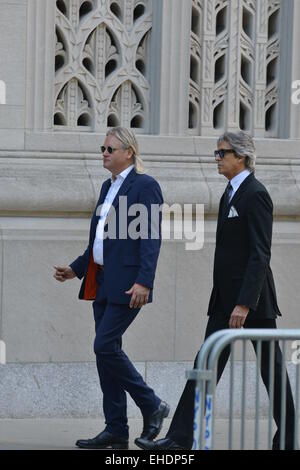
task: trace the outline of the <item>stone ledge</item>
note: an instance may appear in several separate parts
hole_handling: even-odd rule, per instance
[[[0,418],[91,418],[103,417],[101,395],[95,363],[52,363],[50,364],[8,364],[0,367]],[[185,371],[192,368],[192,362],[150,362],[142,363],[138,362],[134,365],[158,395],[169,403],[171,407],[172,416],[186,382]],[[217,388],[216,403],[216,418],[223,418],[228,416],[229,404],[229,367],[227,366]],[[249,360],[246,367],[247,373],[247,402],[246,417],[252,419],[255,415],[256,396],[255,387],[255,362]],[[236,418],[241,416],[242,388],[242,365],[241,361],[236,361],[234,388],[234,414]],[[266,392],[260,378],[259,389],[260,400],[259,411],[259,418],[268,417],[269,404]],[[141,413],[129,396],[128,403],[128,418],[141,418]],[[295,387],[295,367],[291,364],[287,364],[293,390]]]
[[[30,158],[27,154],[10,153],[9,157],[0,154],[0,190],[1,210],[0,215],[37,215],[42,214],[50,217],[69,214],[89,217],[96,204],[101,185],[109,175],[103,168],[101,160],[95,159],[96,153],[91,159],[83,154],[77,154],[76,158],[67,153],[65,159],[63,152],[53,159],[54,153],[47,153],[45,158],[41,152]],[[207,154],[190,157],[186,154],[180,155],[178,149],[174,148],[173,158],[160,155],[156,155],[153,161],[150,156],[145,162],[146,171],[158,180],[162,188],[166,204],[205,204],[205,215],[216,217],[220,198],[226,185],[225,178],[217,174],[216,166],[212,158],[208,158]],[[273,199],[275,216],[288,218],[293,217],[299,217],[300,197],[300,157],[296,159],[262,160],[258,163],[256,173],[258,178],[265,184]]]
[[[25,133],[25,141],[24,150],[32,151],[36,150],[41,151],[49,151],[50,149],[54,151],[87,152],[94,152],[101,145],[106,135],[92,132],[88,133],[84,132],[80,133],[76,132],[35,132],[27,130]],[[182,155],[200,155],[211,154],[216,145],[217,137],[192,136],[142,135],[137,136],[139,142],[141,153],[145,155],[159,154],[166,155],[173,155],[175,148],[175,153]],[[256,138],[254,139],[258,155],[275,158],[299,158],[300,154],[299,149],[299,139],[278,139]],[[13,146],[13,138],[11,141]]]

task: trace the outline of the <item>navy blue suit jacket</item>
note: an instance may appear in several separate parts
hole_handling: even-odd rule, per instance
[[[151,217],[151,205],[161,206],[163,202],[162,192],[156,180],[145,174],[137,174],[133,168],[124,181],[112,204],[115,210],[115,231],[116,237],[108,237],[104,239],[103,251],[104,259],[104,288],[109,302],[114,303],[129,304],[131,296],[124,293],[136,283],[146,286],[150,288],[149,302],[151,302],[156,268],[161,244],[161,209],[155,222],[154,217]],[[70,265],[78,278],[83,280],[79,294],[79,299],[90,300],[95,300],[98,285],[96,280],[98,265],[93,262],[93,246],[100,213],[99,207],[104,201],[112,181],[108,179],[103,183],[97,205],[92,217],[90,226],[89,243],[85,252],[74,261]],[[136,239],[125,237],[120,230],[119,219],[120,211],[125,218],[127,210],[135,204],[142,204],[147,208],[148,230],[148,237],[140,236]],[[127,217],[127,229],[137,217],[139,213]],[[151,237],[151,228],[156,225],[156,237]],[[113,216],[112,207],[105,222],[108,222]],[[120,199],[121,195],[125,198]]]

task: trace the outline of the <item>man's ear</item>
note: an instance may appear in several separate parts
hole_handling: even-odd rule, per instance
[[[131,149],[127,149],[128,155],[128,159],[133,159],[134,155],[134,153],[132,149],[130,148]]]

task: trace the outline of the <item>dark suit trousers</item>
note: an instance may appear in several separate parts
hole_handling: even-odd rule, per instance
[[[181,446],[189,449],[192,448],[193,440],[194,403],[195,393],[195,381],[188,380],[179,402],[172,420],[167,436]],[[282,356],[280,348],[277,342],[275,343],[274,366],[274,399],[273,416],[279,430],[281,421],[281,398]],[[285,445],[289,447],[293,446],[295,413],[293,400],[290,383],[287,375],[286,379],[286,432]],[[228,328],[229,318],[223,314],[214,314],[210,315],[205,335],[205,339],[213,333],[222,329]],[[269,347],[267,343],[263,341],[262,345],[261,368],[261,376],[268,392],[269,390]],[[275,319],[251,320],[248,318],[244,324],[244,328],[276,328],[276,323]],[[218,362],[217,381],[219,381],[228,360],[230,353],[230,347],[227,347],[221,354]],[[280,443],[280,437],[278,429],[273,438],[273,443]],[[197,356],[194,363],[194,369],[196,366]],[[253,344],[255,349],[255,341]]]
[[[157,409],[161,401],[147,385],[122,349],[122,336],[133,321],[137,315],[140,309],[130,309],[128,305],[113,304],[108,302],[102,287],[101,277],[103,274],[98,274],[100,286],[98,289],[96,299],[93,304],[96,334],[94,345],[94,349],[101,388],[103,393],[103,408],[106,424],[106,430],[117,436],[128,438],[127,411],[127,407],[126,392],[128,392],[141,410],[143,416],[149,416]]]

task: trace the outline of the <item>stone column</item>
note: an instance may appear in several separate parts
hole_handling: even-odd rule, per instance
[[[214,76],[215,66],[213,57],[214,47],[216,39],[215,26],[215,10],[212,2],[205,2],[203,4],[203,32],[202,55],[202,84],[201,111],[200,134],[203,135],[214,135],[215,133],[213,126],[213,110],[212,106],[214,89]]]
[[[53,100],[54,76],[55,70],[54,62],[55,56],[55,12],[56,2],[52,0],[28,0],[27,39],[27,73],[26,80],[27,84],[26,89],[26,128],[34,130],[51,130],[53,127],[53,109],[54,105]]]
[[[293,0],[293,4],[290,8],[292,20],[293,24],[291,28],[292,32],[292,45],[288,53],[290,56],[292,61],[291,68],[291,84],[295,81],[300,81],[300,56],[299,52],[300,36],[300,26],[299,22],[300,16],[300,2],[297,0]],[[286,99],[291,103],[290,107],[290,131],[288,137],[292,139],[300,138],[300,104],[292,104],[289,96],[297,90],[291,89],[288,90],[290,91],[286,93]],[[289,81],[286,85],[290,86]],[[298,91],[298,99],[300,95]],[[299,84],[298,89],[299,91]]]
[[[265,0],[257,0],[256,28],[255,61],[254,65],[255,83],[253,114],[253,133],[255,137],[264,137],[265,133],[265,101],[266,79],[266,51],[268,36],[268,23],[267,8],[268,6]]]
[[[152,133],[158,134],[171,135],[186,134],[188,126],[188,108],[190,57],[191,4],[191,0],[156,0],[153,4],[153,40],[152,69],[154,74],[152,78],[152,90],[151,94],[154,107],[151,120],[152,128]]]
[[[229,43],[228,85],[227,106],[227,130],[234,131],[239,127],[239,104],[240,66],[241,61],[240,52],[240,19],[241,15],[240,12],[241,6],[239,0],[232,0],[229,5],[230,30]]]
[[[2,1],[0,7],[0,86],[1,90],[0,103],[0,149],[23,149],[24,145],[24,125],[25,103],[25,81],[26,59],[26,14],[27,6],[25,1],[14,2]]]

